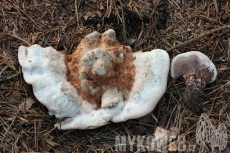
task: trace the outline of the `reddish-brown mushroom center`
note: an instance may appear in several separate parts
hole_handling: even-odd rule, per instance
[[[114,62],[113,69],[116,73],[116,75],[109,76],[97,75],[93,74],[92,70],[94,66],[84,66],[81,61],[82,58],[87,52],[92,50],[93,49],[86,48],[84,44],[88,41],[84,39],[79,45],[76,51],[71,55],[66,55],[66,61],[65,61],[67,68],[68,72],[67,73],[67,79],[77,90],[79,95],[85,100],[91,103],[92,104],[96,104],[97,108],[101,108],[101,98],[105,91],[111,87],[117,87],[117,89],[123,93],[131,91],[134,81],[135,72],[135,68],[133,64],[134,60],[131,53],[126,46],[122,45],[119,41],[113,42],[109,41],[105,39],[103,34],[101,34],[102,37],[98,43],[105,43],[102,45],[100,45],[100,48],[105,48],[112,52],[115,57],[116,57],[120,56],[119,51],[120,50],[121,50],[126,54],[122,55],[124,59],[123,63],[118,63]],[[84,92],[84,91],[81,86],[82,82],[79,78],[82,68],[87,69],[87,74],[86,81],[94,87],[99,87],[99,90],[95,93],[97,94],[91,94],[87,92]],[[110,62],[113,63],[113,61]],[[124,99],[125,101],[125,96]]]

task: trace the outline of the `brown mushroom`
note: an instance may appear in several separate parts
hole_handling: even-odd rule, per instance
[[[201,98],[202,100],[203,89],[206,85],[207,84],[212,82],[216,79],[217,73],[216,67],[215,66],[207,56],[200,52],[196,51],[192,51],[190,52],[184,53],[177,56],[172,60],[171,67],[171,75],[173,78],[177,78],[181,77],[183,78],[186,85],[187,86],[184,94],[183,95],[183,99],[184,103],[190,108],[198,112],[200,112],[202,108]]]

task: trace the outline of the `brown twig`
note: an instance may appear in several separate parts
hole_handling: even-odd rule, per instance
[[[43,28],[35,22],[32,17],[29,16],[25,11],[21,10],[18,6],[14,5],[15,8],[19,11],[20,11],[28,17],[34,24],[40,28]]]
[[[230,28],[230,25],[225,25],[227,26],[223,26],[216,29],[214,29],[203,34],[195,38],[189,40],[185,42],[173,47],[166,51],[168,52],[172,51],[172,50],[180,48],[186,46],[195,42],[207,36],[216,32]]]
[[[166,126],[166,129],[168,129],[169,124],[171,120],[173,114],[177,106],[177,104],[173,109],[170,115],[168,122]]]
[[[75,0],[75,10],[76,10],[75,14],[77,18],[77,28],[81,27],[79,25],[79,23],[78,10],[77,0]]]
[[[13,124],[18,115],[18,114],[21,109],[21,107],[24,105],[21,105],[16,114],[12,122],[5,133],[4,136],[5,137],[8,132]]]
[[[126,132],[129,137],[130,135],[130,133],[126,126],[122,123],[121,124],[122,126]]]
[[[195,127],[197,126],[198,122],[197,123],[190,127],[183,135],[185,135]]]
[[[21,38],[16,35],[14,35],[6,33],[1,33],[4,34],[5,34],[16,38],[26,43],[26,44],[31,46],[31,44],[25,40]]]
[[[154,7],[153,11],[151,12],[152,16],[155,12],[158,5],[160,4],[161,0],[159,0],[155,6]]]
[[[0,73],[0,79],[2,74],[8,67],[9,66],[7,66],[5,66]]]
[[[125,24],[124,13],[122,4],[121,0],[119,0],[121,7],[122,13],[122,17],[123,31],[122,32],[124,41],[128,40],[127,39],[126,32]]]
[[[20,73],[16,73],[16,74],[10,76],[4,79],[0,80],[0,82],[3,82],[14,78],[18,76]]]
[[[213,0],[214,5],[216,10],[216,13],[219,14],[219,10],[218,5],[216,0]]]

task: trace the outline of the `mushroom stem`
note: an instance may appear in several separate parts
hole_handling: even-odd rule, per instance
[[[192,84],[195,85],[196,88],[202,88],[203,89],[206,85],[206,81],[204,79],[196,77],[197,76],[191,75],[188,77],[184,77],[185,79],[185,83],[187,86]]]
[[[187,78],[185,81],[187,86],[184,94],[183,95],[183,100],[184,102],[189,108],[194,110],[199,113],[200,112],[202,112],[202,104],[201,102],[203,93],[204,93],[203,89],[205,86],[205,84],[200,81],[203,79],[197,79],[193,76],[191,76],[188,81]]]

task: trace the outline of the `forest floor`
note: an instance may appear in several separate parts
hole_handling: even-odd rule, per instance
[[[76,130],[60,131],[54,127],[56,117],[48,115],[48,110],[35,97],[31,86],[24,81],[17,55],[19,46],[29,46],[33,44],[39,44],[44,47],[51,46],[57,50],[70,54],[74,52],[81,40],[88,34],[94,31],[103,32],[109,29],[114,29],[118,40],[124,44],[132,47],[133,51],[150,51],[157,48],[167,50],[171,60],[177,55],[189,51],[200,51],[209,57],[216,66],[218,74],[216,80],[206,86],[202,99],[203,109],[216,129],[223,124],[227,127],[228,135],[227,146],[215,147],[215,151],[221,150],[226,153],[230,151],[230,81],[230,2],[223,0],[68,0],[0,0],[0,7],[0,152],[113,152],[117,149],[115,141],[117,136],[153,136],[158,125],[166,129],[174,127],[179,130],[178,135],[185,137],[184,143],[186,147],[184,152],[190,152],[188,146],[194,146],[194,152],[198,152],[201,148],[196,139],[196,128],[201,115],[185,106],[181,97],[186,87],[182,80],[174,79],[169,74],[167,90],[152,113],[148,120],[131,120],[121,123],[110,123],[97,129],[89,130]],[[133,147],[127,143],[126,152],[138,152],[138,143],[134,141]],[[212,152],[212,146],[207,143],[204,148],[205,152]],[[178,139],[172,139],[176,145],[178,150]],[[143,148],[148,149],[147,143],[143,142]],[[24,108],[26,102],[28,107]]]

